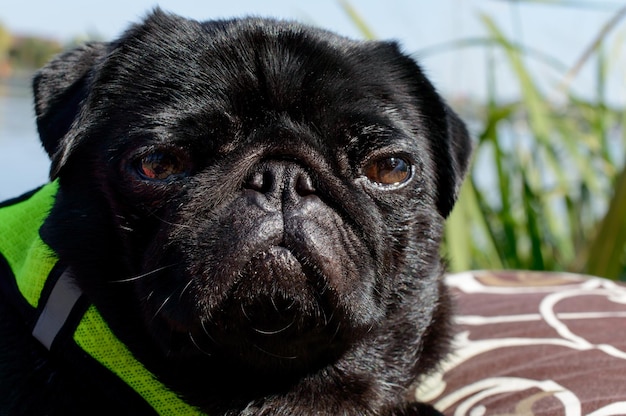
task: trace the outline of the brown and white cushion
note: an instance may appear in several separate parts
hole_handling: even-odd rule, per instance
[[[441,372],[427,380],[416,394],[420,400],[430,402],[447,415],[489,416],[520,415],[540,415],[595,416],[626,415],[626,286],[606,279],[564,273],[518,272],[513,271],[489,272],[480,271],[450,275],[446,280],[457,300],[457,331],[455,339],[455,351],[444,364]]]

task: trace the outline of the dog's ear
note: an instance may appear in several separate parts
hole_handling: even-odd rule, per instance
[[[41,142],[51,159],[61,150],[63,138],[68,132],[80,112],[81,106],[88,93],[91,77],[95,67],[102,56],[106,54],[108,43],[92,42],[61,54],[56,57],[37,72],[33,80],[33,85],[37,125]]]
[[[437,203],[438,209],[442,216],[446,217],[450,214],[455,203],[464,177],[467,171],[472,151],[472,143],[467,129],[464,123],[448,105],[444,103],[445,115],[447,128],[446,131],[445,143],[439,143],[439,150],[440,156],[448,163],[441,166],[436,160],[438,172],[438,199]]]
[[[439,213],[445,218],[449,215],[457,199],[459,190],[468,167],[472,150],[472,143],[467,129],[464,123],[446,103],[426,77],[418,63],[411,57],[403,53],[396,42],[383,42],[384,47],[393,55],[392,60],[401,66],[404,73],[403,80],[407,83],[413,103],[419,112],[418,123],[422,126],[418,128],[425,131],[433,156],[433,167],[436,173],[437,187],[436,202]]]

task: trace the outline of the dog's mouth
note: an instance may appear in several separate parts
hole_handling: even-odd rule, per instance
[[[166,271],[167,276],[153,276],[152,286],[141,287],[141,292],[146,294],[149,324],[153,336],[168,356],[176,355],[192,361],[201,359],[202,355],[225,360],[264,372],[284,372],[306,371],[332,361],[361,339],[383,315],[380,290],[377,284],[375,263],[362,243],[349,228],[324,226],[338,221],[331,218],[323,222],[294,218],[294,223],[264,221],[248,233],[240,232],[235,241],[253,242],[239,246],[211,247],[208,259],[186,256],[194,250],[182,251],[178,250],[160,257],[166,261],[184,258],[180,267]],[[261,227],[266,238],[255,241]],[[159,283],[167,285],[169,289],[155,288]],[[191,241],[207,241],[206,237]],[[147,301],[150,293],[156,294]]]
[[[239,273],[230,294],[210,320],[202,325],[202,333],[198,335],[204,344],[209,343],[208,348],[262,370],[266,367],[277,368],[309,367],[319,361],[324,361],[337,354],[346,347],[346,335],[340,325],[345,314],[328,280],[319,267],[288,248],[281,246],[273,246],[254,256]],[[194,337],[196,344],[201,342]],[[204,347],[198,345],[203,352]]]
[[[258,251],[233,274],[228,290],[223,292],[219,302],[197,308],[199,293],[189,289],[181,301],[190,306],[185,318],[176,312],[181,308],[165,306],[151,322],[152,333],[166,355],[172,358],[199,364],[209,359],[262,373],[293,375],[321,367],[337,359],[368,328],[353,322],[354,311],[350,311],[333,281],[339,278],[332,273],[345,273],[345,270],[334,270],[323,264],[304,248],[290,247],[279,243]]]

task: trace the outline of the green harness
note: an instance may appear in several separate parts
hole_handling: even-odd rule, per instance
[[[55,181],[44,186],[25,200],[0,208],[0,251],[8,263],[15,277],[18,289],[25,300],[34,308],[38,308],[46,281],[57,261],[56,255],[41,239],[38,232],[53,205],[59,182]],[[181,400],[177,395],[162,384],[139,362],[119,339],[112,332],[95,307],[91,305],[81,318],[73,333],[73,341],[88,354],[122,380],[137,393],[160,415],[202,415],[198,410]],[[33,336],[49,349],[74,308],[82,293],[73,283],[70,269],[63,272],[52,289],[44,305],[39,308],[41,312],[33,329]]]

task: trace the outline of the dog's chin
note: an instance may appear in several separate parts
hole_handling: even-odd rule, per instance
[[[173,332],[186,333],[186,346],[180,351],[186,360],[202,359],[202,355],[214,358],[219,357],[238,366],[261,372],[282,373],[300,373],[318,368],[338,358],[367,328],[362,321],[357,323],[351,316],[352,312],[342,305],[341,295],[337,293],[319,267],[304,260],[299,260],[291,250],[280,246],[273,246],[252,258],[238,273],[228,293],[219,305],[213,305],[192,327],[167,319],[167,324]]]

